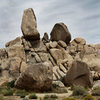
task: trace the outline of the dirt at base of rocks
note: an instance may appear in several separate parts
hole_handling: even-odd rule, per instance
[[[39,99],[42,98],[46,95],[55,95],[59,98],[56,100],[61,100],[62,98],[69,97],[72,93],[72,91],[67,92],[69,93],[36,93],[36,94],[38,98],[37,100],[41,100]],[[5,95],[4,100],[23,100],[23,98],[21,98],[18,96],[6,96]],[[30,100],[35,100],[33,99],[27,99]],[[27,97],[27,96],[26,95],[26,97]]]

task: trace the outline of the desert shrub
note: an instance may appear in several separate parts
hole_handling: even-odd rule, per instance
[[[1,94],[3,94],[5,96],[9,96],[13,95],[13,91],[9,89],[5,89],[7,88],[1,90]]]
[[[13,80],[7,84],[7,87],[9,87],[13,88],[14,86],[15,80]]]
[[[76,100],[76,98],[72,97],[68,97],[66,98],[61,99],[63,100]]]
[[[15,93],[16,96],[21,96],[19,97],[24,98],[27,94],[28,96],[28,92],[24,90],[16,90]]]
[[[57,88],[52,88],[52,91],[50,92],[57,93],[68,93],[67,89],[65,88],[55,87]]]
[[[0,100],[4,100],[3,96],[1,94],[0,96]]]
[[[100,96],[100,87],[96,87],[98,88],[94,88],[92,91],[92,95],[96,96]]]
[[[28,98],[24,97],[23,100],[30,100]]]
[[[84,87],[80,86],[74,86],[72,95],[75,96],[84,96],[88,95],[88,93],[86,89]]]
[[[43,99],[43,100],[47,100],[49,97],[50,99],[49,95],[45,95]]]
[[[29,95],[29,99],[37,99],[39,97],[35,96],[37,95],[33,93]]]
[[[92,95],[88,95],[84,97],[83,100],[94,100],[93,96]]]
[[[59,97],[55,95],[52,95],[49,97],[57,99]]]
[[[56,100],[58,97],[55,95],[45,95],[43,99],[44,100]]]

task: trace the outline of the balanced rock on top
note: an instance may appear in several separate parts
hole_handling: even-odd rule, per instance
[[[56,23],[53,28],[50,34],[51,36],[51,40],[53,41],[57,41],[61,40],[65,42],[66,44],[70,44],[69,43],[71,39],[71,35],[67,27],[64,23]]]
[[[35,40],[40,39],[40,35],[37,29],[37,25],[36,18],[34,12],[32,8],[31,8],[24,10],[22,21],[21,28],[21,29],[25,38],[28,39]]]

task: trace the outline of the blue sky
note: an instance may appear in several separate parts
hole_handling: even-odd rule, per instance
[[[67,26],[72,36],[72,40],[73,39],[76,37],[83,37],[87,42],[88,43],[100,43],[100,0],[0,0],[0,48],[3,48],[5,45],[5,43],[19,36],[22,36],[21,27],[20,29],[23,12],[24,9],[31,8],[35,11],[35,13],[37,20],[38,31],[40,32],[41,37],[43,36],[44,32],[50,33],[55,23],[60,22],[64,22]]]

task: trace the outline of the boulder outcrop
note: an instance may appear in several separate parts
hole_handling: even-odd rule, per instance
[[[35,91],[47,91],[51,89],[52,87],[52,77],[53,79],[52,75],[53,75],[52,71],[52,67],[48,62],[44,62],[44,63],[35,64],[33,65],[29,65],[28,69],[27,67],[26,70],[23,72],[22,72],[20,76],[17,80],[15,84],[15,87],[22,89],[30,90]]]
[[[6,84],[12,80],[16,80],[15,85],[18,88],[30,90],[35,91],[47,91],[51,89],[53,83],[60,86],[60,87],[64,86],[65,83],[66,87],[68,85],[70,86],[74,84],[77,85],[88,86],[92,86],[94,80],[100,80],[100,44],[92,45],[94,44],[86,44],[86,43],[85,39],[81,38],[76,38],[71,41],[71,35],[67,27],[64,23],[56,23],[53,28],[50,34],[51,35],[50,40],[47,33],[44,33],[44,34],[43,38],[40,38],[40,35],[37,29],[37,25],[36,18],[34,12],[31,8],[25,10],[23,15],[21,27],[23,35],[23,36],[17,38],[5,44],[6,48],[4,48],[0,49],[0,86]],[[65,80],[63,80],[64,78],[65,76]]]

